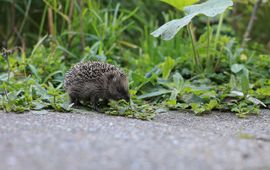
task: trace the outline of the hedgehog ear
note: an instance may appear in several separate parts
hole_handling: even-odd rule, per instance
[[[115,75],[111,74],[108,75],[108,80],[110,81],[114,81],[115,83],[116,79]]]

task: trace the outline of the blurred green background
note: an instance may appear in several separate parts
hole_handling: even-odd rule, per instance
[[[150,0],[146,1],[138,0],[131,0],[129,1],[119,0],[55,0],[0,0],[0,37],[1,47],[10,48],[16,45],[19,46],[32,47],[43,35],[50,34],[56,36],[60,36],[61,41],[69,38],[68,43],[69,47],[76,47],[79,36],[83,39],[80,46],[92,46],[97,36],[101,36],[99,31],[106,31],[104,30],[95,30],[93,24],[108,24],[108,27],[112,26],[110,22],[117,22],[115,26],[116,39],[127,40],[133,40],[131,44],[140,45],[140,41],[142,41],[147,31],[151,32],[159,25],[163,24],[165,20],[182,17],[182,13],[178,11],[166,4],[156,0]],[[246,1],[236,0],[233,9],[226,19],[232,35],[236,35],[241,40],[247,25],[254,4],[254,0]],[[257,14],[257,19],[252,34],[252,40],[262,45],[266,45],[270,40],[270,24],[269,20],[270,12],[270,2],[264,2]],[[117,7],[117,21],[111,21]],[[198,18],[198,24],[204,22]],[[107,28],[107,31],[111,31],[110,28]],[[77,35],[80,33],[85,33],[82,35]],[[108,17],[106,21],[105,14]],[[106,32],[111,36],[110,32]],[[100,28],[102,26],[96,26]]]

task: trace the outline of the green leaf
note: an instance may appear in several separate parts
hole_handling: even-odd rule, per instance
[[[172,90],[170,98],[170,100],[175,100],[176,101],[178,93],[179,92],[175,89],[173,90]]]
[[[201,113],[205,112],[205,108],[201,107],[202,106],[198,103],[191,103],[190,105],[192,109],[193,112],[197,115],[197,114],[201,114]]]
[[[244,65],[240,64],[233,64],[231,67],[231,71],[234,73],[238,73],[245,68]]]
[[[162,76],[164,79],[168,79],[168,76],[169,78],[171,72],[174,67],[176,62],[172,58],[168,57],[167,57],[165,61],[161,66],[162,66]]]
[[[160,0],[163,2],[167,3],[180,10],[182,10],[185,6],[194,4],[195,3],[199,1],[197,0]]]
[[[118,101],[110,101],[109,104],[110,107],[102,109],[107,114],[117,116],[122,116],[144,120],[149,120],[153,119],[156,114],[158,109],[155,107],[148,104],[139,103],[137,104],[138,100],[134,103],[131,99],[131,104],[129,105],[126,101],[122,100]]]
[[[261,96],[266,96],[268,99],[270,96],[270,86],[265,86],[267,87],[263,87],[256,90],[256,94],[257,93]]]
[[[264,104],[265,103],[256,98],[255,97],[247,96],[247,100],[255,104],[256,105],[260,105],[264,107],[268,107]]]
[[[184,79],[180,73],[176,72],[173,76],[173,80],[176,88],[178,91],[179,93],[181,91],[184,85]]]
[[[231,0],[207,0],[209,1],[203,3],[189,6],[185,7],[184,10],[187,15],[184,17],[180,19],[176,19],[169,22],[163,25],[155,31],[150,34],[154,36],[154,37],[158,37],[160,36],[165,40],[169,40],[173,38],[180,29],[189,24],[194,17],[200,14],[203,14],[209,17],[213,17],[224,12],[227,8],[233,5],[233,1]]]
[[[247,95],[249,90],[249,73],[248,69],[244,68],[241,73],[240,77],[241,85],[242,90],[245,95]]]
[[[205,105],[205,109],[208,111],[210,111],[217,107],[218,105],[218,101],[214,99],[212,100],[207,104]]]
[[[35,110],[39,110],[44,109],[49,106],[48,105],[48,104],[45,103],[41,101],[33,101],[32,103],[34,106],[33,110],[34,109]]]
[[[153,92],[152,92],[138,96],[138,99],[142,99],[154,97],[169,93],[172,91],[169,90],[161,89],[161,90]]]
[[[40,96],[41,99],[44,100],[50,100],[50,97],[47,92],[46,89],[44,89],[41,85],[37,84],[33,86],[37,95]]]
[[[4,74],[0,74],[0,81],[7,81],[8,79],[8,73],[2,73]],[[13,77],[14,75],[14,73],[10,73],[10,77]]]
[[[32,57],[35,53],[36,51],[40,46],[46,39],[48,35],[44,35],[46,36],[42,37],[34,47],[34,49],[33,49],[29,58],[33,58]]]
[[[233,64],[231,67],[231,71],[236,74],[238,79],[240,80],[240,84],[242,89],[242,92],[246,95],[248,94],[249,88],[249,70],[242,64]]]
[[[168,100],[166,103],[167,105],[174,106],[178,103],[177,102],[176,100]]]
[[[31,64],[28,65],[31,71],[35,76],[40,83],[41,81],[41,77],[39,76],[37,68],[33,65]]]

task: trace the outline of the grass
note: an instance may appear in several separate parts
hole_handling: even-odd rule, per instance
[[[258,114],[261,108],[270,106],[269,94],[270,84],[269,78],[270,58],[268,54],[253,48],[241,49],[237,38],[233,36],[234,32],[225,16],[223,24],[214,21],[219,19],[208,20],[204,26],[199,25],[205,21],[205,17],[199,17],[194,20],[192,31],[195,39],[200,60],[194,63],[192,57],[194,52],[189,34],[187,30],[180,31],[175,38],[170,41],[162,41],[151,36],[150,33],[163,23],[172,19],[179,18],[182,14],[167,6],[162,6],[163,14],[156,10],[162,4],[156,1],[146,2],[140,1],[136,2],[136,7],[130,7],[130,4],[120,1],[116,4],[112,1],[89,1],[85,2],[80,0],[61,1],[45,0],[39,3],[29,0],[24,3],[15,3],[10,0],[0,1],[3,20],[5,27],[0,27],[1,38],[6,49],[15,49],[13,54],[3,49],[0,58],[0,109],[9,112],[22,112],[30,110],[50,109],[64,112],[72,110],[68,98],[63,89],[63,76],[70,66],[80,61],[101,60],[123,67],[129,76],[130,90],[132,101],[130,105],[122,101],[110,103],[110,107],[103,110],[108,114],[132,117],[147,120],[153,118],[159,107],[176,110],[192,110],[194,114],[199,115],[215,110],[235,112],[239,117],[244,117],[250,114]],[[230,28],[231,34],[226,33],[226,28]],[[34,13],[40,14],[38,18],[34,17]],[[13,27],[19,28],[14,32]],[[232,15],[228,12],[223,15]],[[18,44],[19,48],[15,48]]]

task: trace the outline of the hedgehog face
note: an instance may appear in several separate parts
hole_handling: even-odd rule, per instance
[[[128,103],[130,100],[130,98],[128,90],[128,81],[126,76],[122,74],[110,74],[108,77],[108,91],[111,98],[111,99],[115,100],[119,100],[123,99],[127,101]]]

